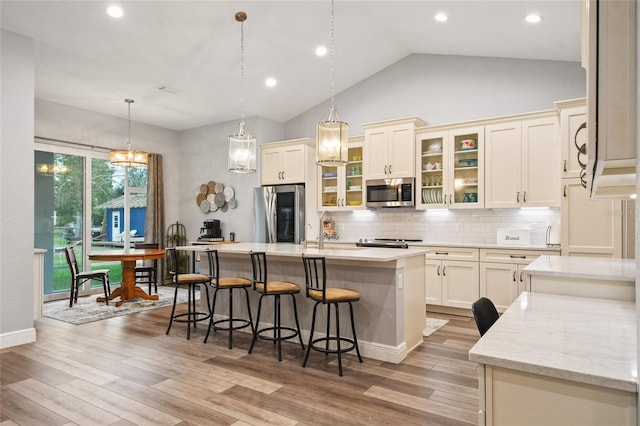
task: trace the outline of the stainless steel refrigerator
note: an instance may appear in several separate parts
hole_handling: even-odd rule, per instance
[[[298,244],[305,239],[305,189],[303,185],[281,185],[277,186],[265,186],[254,189],[254,242],[286,242]]]

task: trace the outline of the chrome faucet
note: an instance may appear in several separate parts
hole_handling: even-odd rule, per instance
[[[322,211],[319,221],[319,228],[318,245],[318,249],[324,249],[324,227],[323,222],[324,218],[327,213],[327,211]]]

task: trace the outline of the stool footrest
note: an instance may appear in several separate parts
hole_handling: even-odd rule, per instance
[[[335,349],[326,349],[326,343],[337,342],[339,338],[335,337],[325,337],[314,339],[311,343],[311,349],[321,352],[334,354],[341,353],[345,353],[351,351],[355,349],[355,341],[350,338],[340,337],[341,348],[338,352],[337,348]],[[347,347],[342,347],[342,344],[347,344]],[[322,347],[319,345],[321,342],[324,346]]]
[[[278,338],[273,336],[264,335],[263,333],[271,332],[273,333],[278,327],[268,327],[260,329],[256,332],[257,338],[264,340],[274,341],[274,342],[278,340]],[[287,327],[281,326],[280,328],[281,332],[286,331],[290,332],[290,334],[281,335],[280,340],[286,340],[294,338],[299,335],[298,334],[297,330],[291,327]]]
[[[194,312],[188,313],[187,311],[183,313],[175,314],[173,317],[173,321],[176,322],[186,323],[187,322],[199,322],[207,320],[210,318],[210,314],[205,312]]]
[[[216,320],[211,323],[211,327],[214,331],[221,330],[236,330],[243,329],[247,327],[251,326],[251,322],[247,319],[239,318],[232,318],[228,319],[224,319]],[[225,323],[230,324],[227,326],[220,326],[221,323]],[[239,325],[234,326],[233,323],[239,323]]]

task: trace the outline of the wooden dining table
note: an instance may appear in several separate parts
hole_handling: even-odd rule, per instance
[[[165,249],[120,249],[118,250],[112,250],[98,251],[89,253],[89,260],[117,261],[121,261],[122,267],[122,279],[121,286],[113,290],[108,297],[108,301],[120,296],[120,299],[115,302],[116,307],[120,306],[126,301],[138,297],[149,300],[158,300],[160,296],[147,294],[142,288],[136,286],[135,268],[137,260],[150,260],[163,258],[165,255]],[[105,297],[98,297],[96,302],[105,302]]]

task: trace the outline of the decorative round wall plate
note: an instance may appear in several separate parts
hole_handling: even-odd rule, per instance
[[[207,194],[208,188],[206,184],[202,184],[201,186],[200,184],[200,193],[205,195]]]
[[[223,193],[224,189],[224,185],[221,183],[216,183],[215,186],[215,194],[219,194]]]
[[[235,209],[237,206],[237,200],[234,198],[233,198],[228,201],[229,208]]]
[[[218,194],[215,194],[215,205],[219,207],[222,207],[225,203],[225,199],[224,194],[220,193],[216,193]]]
[[[205,198],[200,204],[200,208],[203,213],[207,213],[210,209],[210,205],[208,201]]]
[[[224,203],[220,208],[220,211],[225,212],[227,211],[229,206],[228,203]]]
[[[218,206],[213,203],[211,203],[210,206],[209,210],[210,212],[214,212],[218,210],[219,208]]]
[[[199,193],[196,198],[197,205],[198,205],[199,207],[203,200],[206,200],[206,195],[201,193]]]
[[[215,205],[215,194],[210,194],[206,196],[207,201],[208,201],[211,206]]]
[[[207,186],[207,194],[211,194],[214,193],[216,184],[217,183],[213,181],[209,181],[206,186]]]
[[[226,187],[225,187],[223,192],[225,199],[225,201],[229,202],[233,197],[234,199],[235,192],[233,188],[229,186],[228,186]]]

